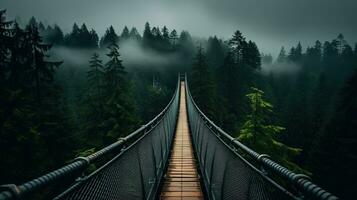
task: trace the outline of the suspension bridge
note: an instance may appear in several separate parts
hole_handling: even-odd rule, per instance
[[[19,185],[9,184],[0,186],[0,200],[21,199],[36,199],[51,188],[51,194],[44,199],[67,200],[87,199],[91,200],[144,199],[166,199],[170,200],[183,199],[191,200],[200,199],[264,200],[268,199],[277,200],[301,200],[305,199],[328,200],[337,200],[337,197],[312,182],[310,178],[303,174],[297,174],[273,161],[268,155],[258,153],[244,145],[215,125],[199,108],[195,103],[190,93],[186,76],[179,75],[176,90],[171,100],[164,110],[148,123],[127,136],[89,156],[76,158],[70,163],[49,173]],[[94,172],[87,171],[93,163],[99,166]]]

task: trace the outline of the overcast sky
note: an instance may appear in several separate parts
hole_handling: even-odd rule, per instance
[[[6,8],[9,19],[20,15],[22,20],[27,22],[29,17],[34,16],[48,24],[58,23],[67,33],[75,22],[85,23],[90,27],[95,29],[100,35],[110,25],[121,31],[124,25],[135,26],[141,32],[146,21],[155,26],[166,26],[180,30],[187,30],[194,36],[205,37],[215,35],[221,38],[229,38],[235,30],[240,29],[246,37],[256,42],[261,50],[266,53],[277,54],[281,46],[289,47],[301,40],[304,47],[312,44],[317,38],[323,41],[334,39],[340,31],[351,44],[357,43],[357,0],[0,0],[0,8]]]

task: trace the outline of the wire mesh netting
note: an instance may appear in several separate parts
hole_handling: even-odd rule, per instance
[[[292,195],[267,177],[260,171],[250,164],[234,150],[227,145],[209,128],[210,124],[202,118],[187,88],[187,104],[190,128],[191,130],[193,143],[199,163],[201,172],[208,198],[217,200],[224,199],[246,200],[250,199],[259,200],[264,200],[271,199],[275,200],[298,199]]]
[[[54,199],[74,199],[78,200],[83,199],[89,200],[91,199],[95,200],[142,199],[155,199],[158,187],[163,174],[167,161],[172,140],[176,124],[179,99],[179,89],[177,89],[172,103],[163,118],[156,125],[133,144],[122,150],[122,152],[110,161],[87,177],[81,180],[69,189],[58,196]]]

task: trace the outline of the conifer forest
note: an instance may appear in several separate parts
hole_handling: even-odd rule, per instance
[[[123,138],[150,121],[166,107],[175,92],[178,74],[186,74],[190,91],[195,102],[202,112],[218,126],[241,143],[260,154],[267,154],[275,161],[293,172],[307,175],[317,184],[342,199],[357,199],[357,18],[355,13],[357,3],[351,0],[333,1],[293,1],[235,1],[231,0],[217,1],[127,1],[123,0],[85,1],[50,1],[0,0],[0,184],[20,184],[72,162],[74,158],[87,156]],[[43,196],[60,188],[47,188],[34,199],[48,199]],[[88,174],[101,167],[102,163],[89,165]]]

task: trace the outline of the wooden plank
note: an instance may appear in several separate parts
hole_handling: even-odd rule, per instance
[[[179,113],[176,131],[171,156],[169,163],[168,169],[165,175],[165,178],[160,197],[160,199],[167,200],[199,200],[204,199],[196,167],[197,167],[196,161],[193,153],[193,149],[190,137],[188,126],[186,106],[185,87],[183,82],[181,82],[180,103]]]

